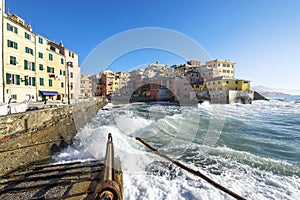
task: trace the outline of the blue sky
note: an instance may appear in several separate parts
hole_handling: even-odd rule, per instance
[[[6,10],[18,15],[33,26],[34,31],[56,42],[62,41],[66,47],[80,54],[80,65],[89,53],[99,44],[114,35],[130,29],[146,27],[160,27],[174,30],[189,36],[201,45],[213,59],[228,59],[236,62],[236,77],[252,80],[252,85],[263,85],[275,88],[281,88],[300,89],[300,0],[208,0],[204,1],[198,0],[193,1],[165,0],[127,0],[71,0],[6,0]],[[114,70],[129,70],[140,65],[157,61],[170,65],[186,62],[181,57],[161,50],[147,49],[131,52],[122,56],[107,67]],[[96,73],[98,69],[90,69],[82,67],[82,74]]]

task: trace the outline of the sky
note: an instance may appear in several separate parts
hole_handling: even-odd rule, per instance
[[[253,85],[262,85],[273,88],[300,89],[300,0],[196,0],[192,1],[170,0],[76,0],[6,0],[6,10],[21,17],[33,27],[33,31],[44,36],[49,39],[58,42],[62,40],[65,46],[79,54],[79,64],[83,65],[85,60],[97,47],[114,36],[128,30],[146,27],[156,27],[173,30],[187,36],[202,46],[212,59],[230,60],[236,62],[236,77],[251,80]],[[102,66],[91,68],[82,66],[81,70],[82,74],[91,74],[98,73],[103,68],[118,71],[128,71],[138,66],[158,61],[169,66],[187,62],[179,55],[160,49],[147,48],[133,51],[120,55],[107,66]],[[102,55],[98,55],[99,60],[103,59]],[[113,46],[109,48],[119,48]]]

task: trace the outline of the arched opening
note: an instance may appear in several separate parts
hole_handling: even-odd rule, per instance
[[[156,83],[147,83],[135,89],[130,98],[129,103],[138,102],[152,102],[156,101],[169,102],[178,102],[175,94],[169,89],[163,85]]]

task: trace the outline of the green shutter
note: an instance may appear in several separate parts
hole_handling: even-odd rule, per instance
[[[11,24],[7,23],[7,30],[10,30],[10,25]]]
[[[36,78],[34,77],[32,77],[32,86],[36,86]]]
[[[28,77],[25,77],[25,86],[29,85],[28,84]]]
[[[43,65],[41,64],[39,64],[39,68],[42,72],[43,70]]]
[[[18,49],[18,43],[15,42],[13,45],[15,49]]]
[[[60,68],[60,75],[62,75],[62,70]]]
[[[15,27],[15,31],[14,31],[17,35],[18,33],[18,29],[19,28]]]
[[[9,84],[11,83],[11,74],[7,73],[6,74],[6,83]]]
[[[49,79],[49,87],[52,87],[52,81],[53,80]]]
[[[43,86],[44,86],[44,79],[42,78],[40,78],[40,85]]]
[[[35,64],[36,63],[32,62],[32,71],[35,71]]]
[[[65,59],[61,58],[61,64],[64,64],[64,60]]]
[[[26,60],[24,60],[24,69],[27,70],[28,68],[28,61]]]
[[[7,46],[10,47],[11,47],[11,41],[9,40],[7,40]]]
[[[16,84],[19,85],[20,85],[20,75],[16,75]]]

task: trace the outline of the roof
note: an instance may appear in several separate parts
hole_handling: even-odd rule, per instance
[[[220,76],[218,77],[214,77],[210,79],[208,79],[204,82],[216,81],[223,80],[235,80],[240,81],[238,80],[242,81],[246,81],[251,82],[251,81],[243,79],[233,78],[226,77]]]

